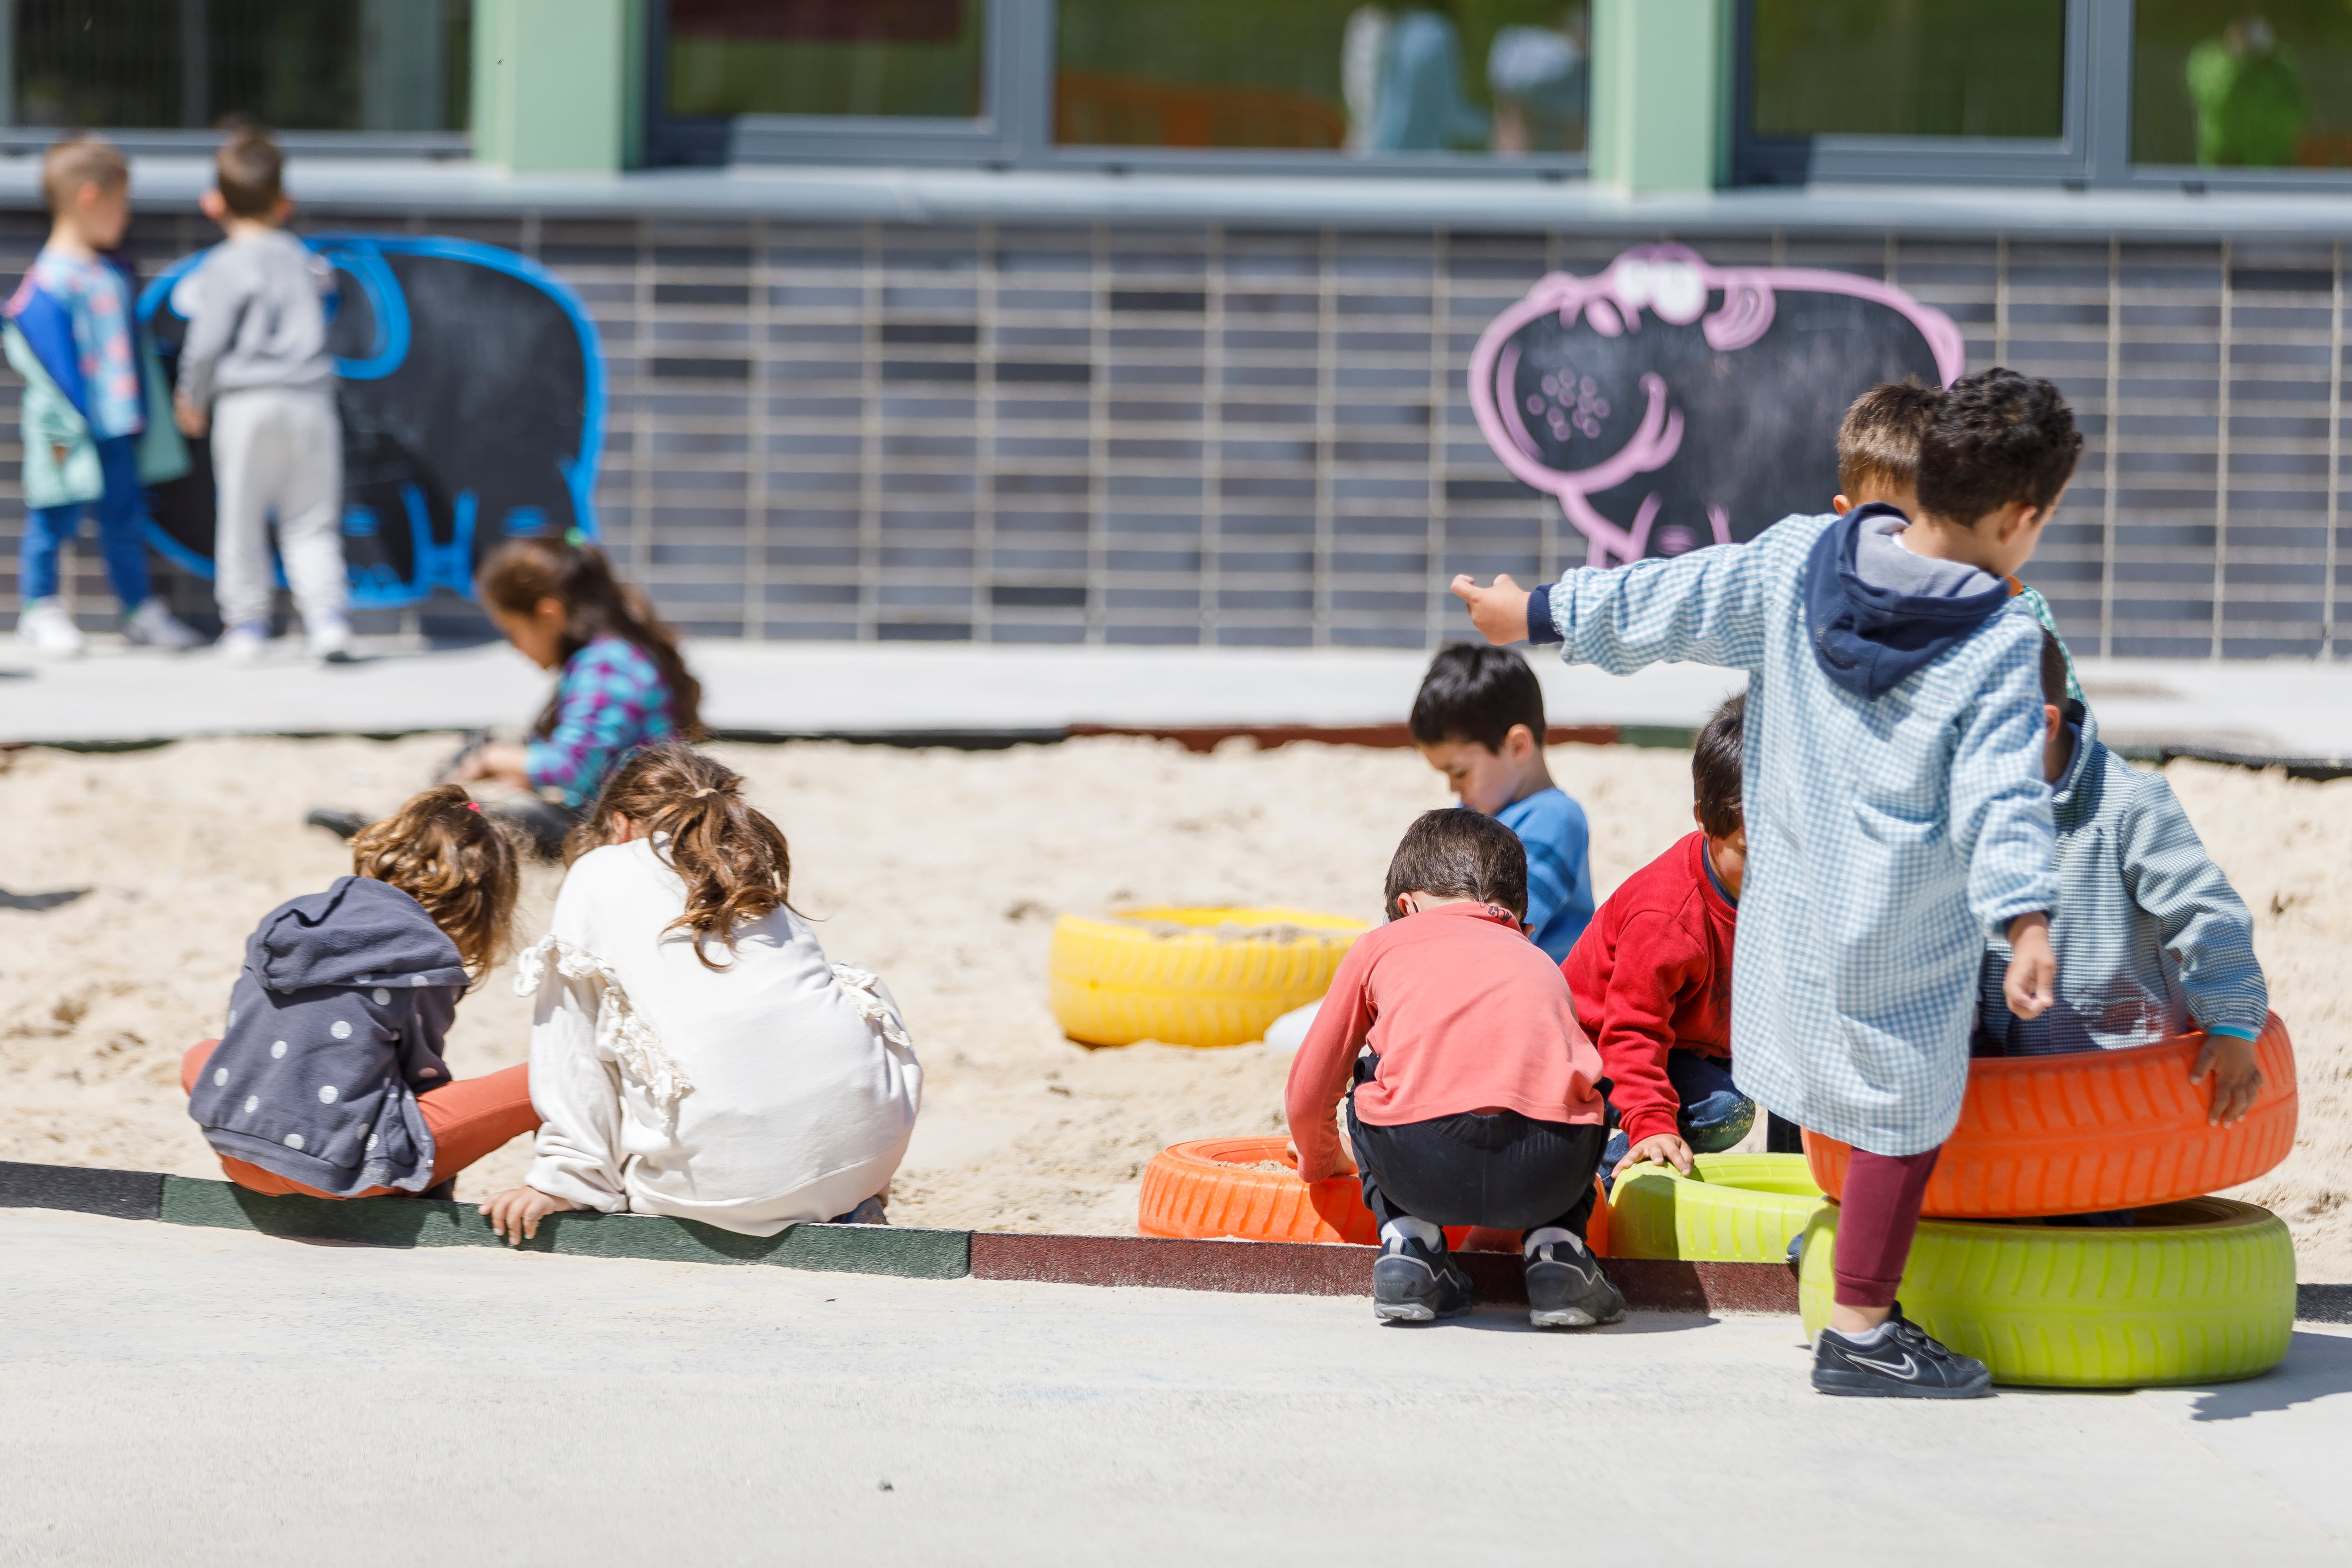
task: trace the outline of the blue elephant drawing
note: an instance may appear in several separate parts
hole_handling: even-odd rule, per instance
[[[344,454],[343,543],[355,606],[382,608],[417,604],[441,586],[470,597],[479,559],[506,537],[597,533],[593,498],[605,420],[604,369],[596,331],[575,294],[530,258],[487,245],[444,237],[320,234],[304,239],[335,268],[339,289],[330,341],[337,358]],[[150,542],[175,563],[207,579],[213,574],[215,490],[206,443],[193,442],[191,474],[151,489]],[[201,251],[169,267],[143,289],[138,307],[173,372],[184,324],[171,307],[172,288],[210,254]]]

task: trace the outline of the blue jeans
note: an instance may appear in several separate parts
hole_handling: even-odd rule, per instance
[[[95,506],[100,551],[111,584],[125,611],[136,610],[152,593],[142,527],[149,513],[138,472],[136,437],[121,437],[96,443],[105,489]],[[58,555],[64,544],[79,536],[84,502],[28,510],[21,547],[20,588],[26,602],[59,594]]]
[[[1714,1153],[1734,1148],[1752,1129],[1757,1109],[1754,1102],[1736,1089],[1727,1062],[1680,1048],[1668,1050],[1665,1071],[1680,1102],[1676,1131],[1696,1153]],[[1630,1142],[1622,1129],[1612,1132],[1600,1166],[1605,1182],[1613,1182],[1613,1171],[1630,1148]]]

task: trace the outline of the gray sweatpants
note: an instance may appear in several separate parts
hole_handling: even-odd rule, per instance
[[[221,393],[213,403],[211,445],[216,488],[215,598],[226,626],[268,620],[275,596],[268,524],[274,514],[286,575],[306,626],[316,630],[321,616],[341,616],[348,604],[348,583],[340,538],[342,474],[340,420],[331,394],[255,389]]]

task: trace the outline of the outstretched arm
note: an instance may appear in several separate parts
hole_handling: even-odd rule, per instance
[[[1558,583],[1528,593],[1506,575],[1483,590],[1468,575],[1454,578],[1452,591],[1469,606],[1475,626],[1493,642],[1559,642],[1564,658],[1624,675],[1658,661],[1684,660],[1750,669],[1762,660],[1768,594],[1774,577],[1800,569],[1812,531],[1792,519],[1749,543],[1712,547],[1671,559],[1651,559],[1612,569],[1585,568],[1569,573]]]

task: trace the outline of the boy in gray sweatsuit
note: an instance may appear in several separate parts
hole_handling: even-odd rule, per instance
[[[216,491],[215,594],[225,628],[220,647],[233,662],[252,662],[267,650],[274,588],[268,528],[275,513],[281,555],[313,658],[339,663],[351,658],[347,574],[340,542],[342,479],[341,438],[324,300],[333,292],[331,268],[282,227],[293,206],[282,192],[283,154],[266,134],[246,131],[218,149],[215,188],[205,194],[202,206],[228,237],[173,289],[173,306],[188,322],[178,370],[177,420],[191,437],[210,432]]]

